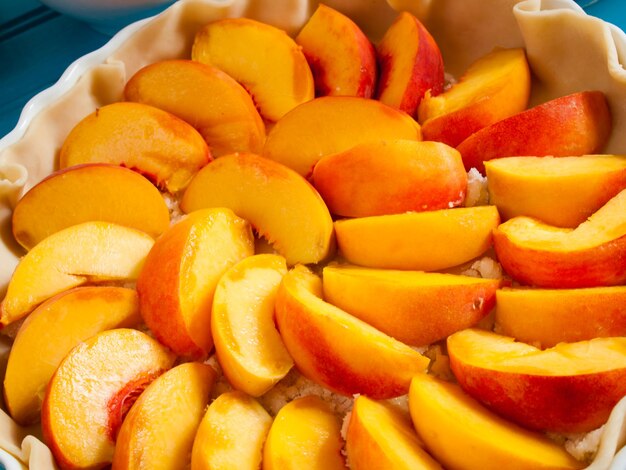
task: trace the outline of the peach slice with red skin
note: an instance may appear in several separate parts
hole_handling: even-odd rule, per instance
[[[116,329],[100,333],[78,344],[63,360],[50,381],[42,408],[42,428],[45,442],[50,448],[58,464],[64,469],[92,469],[105,467],[112,462],[117,434],[125,414],[130,408],[136,398],[150,382],[172,366],[175,356],[155,340],[140,331],[125,329]]]
[[[61,168],[87,163],[107,163],[121,165],[136,171],[145,176],[159,188],[175,193],[185,188],[195,173],[212,159],[207,145],[203,138],[191,125],[171,114],[157,108],[140,103],[118,102],[100,108],[80,121],[69,133],[62,146],[59,158]]]
[[[138,398],[124,419],[118,435],[112,466],[115,470],[122,469],[187,468],[191,462],[191,453],[194,439],[210,397],[211,390],[216,376],[215,372],[209,365],[193,362],[178,365],[166,372],[151,383]]]
[[[516,217],[500,225],[494,232],[494,246],[499,260],[505,270],[515,279],[524,284],[550,288],[573,288],[606,286],[622,284],[626,278],[626,191],[625,189],[609,201],[586,221],[574,229],[554,227],[532,218],[522,216]]]
[[[607,141],[611,131],[611,116],[604,93],[597,91],[585,91],[557,98],[536,106],[487,126],[471,135],[458,145],[457,149],[462,155],[466,169],[475,168],[484,174],[484,162],[496,158],[512,156],[546,156],[551,155],[556,157],[573,156],[598,153]]]
[[[45,302],[32,312],[20,328],[12,346],[8,361],[4,383],[4,398],[11,417],[22,425],[31,424],[39,420],[41,405],[47,384],[62,360],[77,344],[98,333],[108,329],[138,326],[141,320],[136,292],[131,289],[116,287],[80,287],[61,293]]]
[[[333,214],[351,217],[358,217],[391,214],[413,211],[417,212],[455,207],[464,202],[467,183],[467,177],[460,154],[454,149],[438,142],[421,142],[406,140],[395,140],[360,144],[346,151],[324,157],[316,164],[313,173],[313,183]]]
[[[212,22],[200,30],[196,35],[192,50],[192,59],[221,69],[240,83],[249,91],[262,116],[269,121],[276,121],[296,106],[314,98],[314,83],[312,74],[301,48],[283,31],[270,25],[246,18],[229,18]]]
[[[316,10],[295,39],[296,43],[301,46],[304,54],[312,70],[317,96],[355,96],[370,98],[373,94],[376,81],[377,69],[375,50],[370,41],[356,24],[351,19],[334,9],[320,3]]]
[[[443,90],[444,80],[444,69],[443,60],[439,49],[435,41],[427,30],[417,18],[407,12],[402,12],[386,32],[377,48],[377,56],[380,67],[380,74],[377,92],[377,98],[383,103],[406,112],[410,115],[415,115],[419,104],[426,92],[430,90],[431,95],[438,95]]]
[[[345,151],[359,144],[375,140],[379,141],[399,139],[421,140],[420,125],[408,115],[374,100],[355,97],[337,97],[329,96],[316,99],[299,106],[293,110],[277,123],[268,134],[262,156],[286,165],[304,176],[308,176],[319,159],[323,156]]]
[[[447,341],[451,369],[463,389],[469,394],[502,416],[531,429],[552,431],[565,433],[588,432],[599,427],[606,422],[613,407],[626,393],[626,337],[601,338],[573,343],[562,343],[543,351],[524,343],[516,342],[512,338],[481,330],[469,329],[451,335]]]
[[[303,266],[299,265],[286,274],[279,289],[276,302],[276,322],[286,347],[301,373],[312,380],[338,393],[349,396],[359,392],[376,399],[390,398],[406,393],[412,376],[425,370],[429,360],[406,345],[388,336],[364,322],[321,299],[322,287],[321,279]]]
[[[269,241],[280,254],[286,258],[288,264],[303,263],[316,263],[328,257],[334,248],[333,227],[331,216],[324,202],[315,189],[302,177],[290,169],[274,161],[251,154],[233,154],[216,160],[206,167],[196,176],[183,196],[181,207],[183,211],[188,212],[207,207],[228,207],[241,217],[249,221],[258,232]]]
[[[16,268],[9,283],[6,295],[0,306],[0,324],[7,325],[23,317],[44,301],[63,291],[91,282],[118,280],[119,281],[132,281],[137,279],[145,258],[154,244],[154,240],[146,234],[137,230],[111,223],[95,221],[71,226],[53,234],[42,241],[24,256]]]
[[[169,211],[159,191],[145,178],[130,170],[119,166],[103,164],[84,164],[57,171],[43,180],[32,188],[20,199],[13,212],[12,221],[12,228],[15,239],[28,250],[48,236],[72,225],[97,220],[119,224],[140,230],[155,238],[169,227]]]
[[[425,140],[439,141],[455,147],[476,131],[503,119],[523,111],[527,106],[530,93],[531,82],[530,71],[523,49],[497,49],[479,59],[470,66],[460,79],[447,90],[436,96],[427,91],[419,106],[418,115]]]
[[[265,126],[250,96],[245,89],[227,74],[215,67],[190,60],[166,60],[149,65],[138,71],[127,83],[124,92],[127,100],[147,104],[166,111],[186,121],[197,129],[210,147],[211,153],[215,157],[235,152],[261,152],[265,137]]]
[[[142,317],[156,338],[179,355],[191,358],[202,358],[207,356],[213,347],[211,332],[211,311],[214,294],[219,279],[229,268],[242,259],[254,253],[254,243],[250,225],[227,208],[201,210],[194,212],[173,226],[160,237],[148,255],[137,282],[137,289]]]
[[[489,313],[495,305],[496,291],[501,284],[500,280],[484,279],[448,274],[361,268],[347,265],[329,265],[323,269],[323,290],[326,301],[353,315],[403,343],[418,346],[427,345],[444,338],[457,331],[473,326]]]

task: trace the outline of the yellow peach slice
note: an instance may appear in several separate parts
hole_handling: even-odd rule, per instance
[[[100,164],[86,164],[65,169],[54,173],[32,188],[20,199],[13,212],[12,221],[12,228],[15,239],[26,249],[30,249],[46,237],[66,227],[84,222],[97,220],[114,223],[138,229],[155,238],[169,226],[169,216],[168,209],[158,190],[145,178],[130,170],[119,166]]]
[[[359,217],[400,213],[411,211],[417,212],[456,207],[464,201],[467,184],[467,177],[460,154],[454,149],[438,142],[421,142],[406,140],[394,140],[361,144],[346,151],[324,157],[316,163],[313,173],[313,183],[333,214],[350,217]]]
[[[197,129],[210,147],[213,157],[240,151],[261,152],[265,137],[265,126],[250,96],[244,88],[228,75],[217,68],[191,60],[166,60],[149,65],[138,71],[127,83],[124,92],[127,100],[147,104],[166,111],[186,121]]]
[[[343,442],[340,431],[341,427],[339,420],[332,412],[329,406],[316,396],[307,396],[295,400],[287,404],[278,412],[272,425],[264,447],[263,462],[263,470],[300,470],[304,469],[319,470],[345,470],[344,458],[341,453]]]
[[[160,188],[175,193],[185,188],[195,173],[211,159],[208,147],[201,135],[190,125],[171,114],[154,107],[138,103],[120,102],[104,106],[86,117],[74,127],[65,140],[60,152],[60,167],[64,168],[85,163],[108,163],[121,165],[141,173]]]
[[[191,470],[258,470],[261,466],[263,447],[272,423],[272,419],[265,409],[253,398],[240,391],[234,391],[222,394],[211,403],[202,420],[193,444],[191,463]]]
[[[296,43],[300,45],[313,73],[316,95],[321,96],[358,96],[366,98],[370,98],[374,92],[377,70],[375,51],[370,41],[356,24],[351,19],[334,9],[320,3],[316,10],[295,39]]]
[[[13,419],[21,424],[30,424],[39,420],[41,405],[47,384],[62,360],[77,344],[102,331],[115,328],[132,327],[140,323],[140,319],[137,296],[135,290],[118,287],[80,287],[57,295],[36,308],[22,325],[13,343],[8,361],[4,383],[4,391],[5,403]]]
[[[626,336],[626,286],[621,286],[581,289],[520,289],[507,288],[496,291],[496,310],[495,319],[498,332],[524,342],[543,348],[551,347],[561,342],[574,342],[592,339],[598,337]]]
[[[254,396],[262,395],[287,374],[294,364],[284,346],[274,323],[274,305],[278,287],[287,270],[286,261],[281,255],[261,254],[246,258],[229,269],[221,278],[215,290],[211,318],[211,329],[219,362],[226,377],[235,388]]]
[[[177,366],[166,372],[151,383],[139,397],[128,413],[119,431],[113,459],[113,468],[132,470],[166,468],[189,468],[193,443],[195,436],[208,402],[216,374],[209,365],[198,363],[186,363]]]
[[[582,462],[578,462],[561,447],[543,435],[529,431],[499,417],[489,411],[463,392],[458,385],[442,381],[424,373],[413,377],[409,395],[409,407],[414,426],[430,453],[447,468],[454,469],[481,470],[498,470],[513,468],[521,470],[556,470],[579,469],[585,466]]]
[[[497,49],[479,59],[471,65],[455,85],[435,97],[428,91],[419,105],[418,115],[425,140],[439,141],[455,147],[473,133],[493,123],[523,111],[527,106],[530,93],[531,80],[529,67],[523,49]]]
[[[74,225],[55,233],[42,241],[23,257],[15,270],[9,283],[7,293],[0,306],[0,323],[4,326],[23,317],[45,300],[61,292],[84,284],[91,281],[122,280],[133,280],[137,279],[145,258],[155,242],[150,236],[137,230],[110,223],[96,221]]]
[[[543,351],[524,343],[516,342],[512,338],[481,330],[468,329],[449,336],[447,343],[451,368],[461,387],[472,396],[502,416],[531,429],[546,430],[567,433],[591,431],[606,422],[613,407],[626,393],[626,337],[601,338],[573,343],[562,343]]]
[[[276,121],[293,108],[298,105],[314,98],[314,81],[306,59],[299,46],[283,31],[270,25],[246,18],[231,18],[212,22],[199,31],[196,35],[192,51],[193,60],[212,65],[222,70],[239,82],[249,91],[262,116],[269,121]]]
[[[441,466],[424,450],[422,442],[416,434],[409,417],[386,403],[373,401],[365,396],[359,396],[355,400],[348,426],[346,440],[346,448],[351,470],[381,469],[410,470],[441,470]]]
[[[211,310],[215,289],[222,274],[240,260],[254,253],[254,243],[250,225],[227,208],[219,208],[193,212],[173,226],[160,237],[148,255],[137,282],[137,289],[142,317],[156,338],[179,355],[192,358],[206,357],[213,347],[211,332]]]
[[[286,347],[301,373],[312,380],[338,393],[349,396],[359,392],[376,399],[389,398],[407,393],[412,375],[425,371],[429,360],[408,346],[390,337],[357,318],[326,302],[321,298],[322,280],[300,264],[286,274],[279,289],[276,302],[276,322]]]
[[[117,434],[124,417],[136,398],[150,382],[172,366],[175,356],[155,340],[140,331],[126,329],[116,329],[100,333],[78,344],[63,360],[50,381],[42,407],[42,427],[45,442],[50,448],[56,460],[62,468],[83,469],[101,468],[112,462]]]
[[[574,228],[582,223],[620,191],[626,188],[626,157],[611,155],[591,155],[575,157],[510,157],[493,160],[485,163],[490,198],[490,202],[497,206],[503,220],[522,215],[536,218],[550,225]]]
[[[427,345],[442,339],[455,332],[474,325],[490,312],[495,305],[495,293],[500,284],[499,280],[477,278],[447,274],[362,268],[344,265],[330,265],[323,269],[323,290],[326,301],[357,317],[385,333],[406,344],[420,346]]]
[[[289,264],[302,263],[316,263],[327,257],[333,248],[333,226],[331,217],[325,204],[315,189],[303,178],[290,169],[270,160],[251,154],[240,154],[222,157],[208,165],[196,176],[183,196],[181,207],[183,211],[188,212],[207,207],[228,207],[241,217],[249,221],[258,232],[269,241],[280,254],[284,256]]]
[[[491,246],[491,232],[498,226],[499,216],[495,206],[483,206],[479,207],[447,209],[436,211],[377,216],[335,221],[335,230],[338,246],[345,259],[354,264],[377,268],[418,270],[431,271],[444,269],[464,263],[484,253]]]
[[[317,161],[323,156],[345,151],[356,145],[374,140],[379,141],[399,139],[422,140],[419,124],[406,114],[374,100],[345,96],[343,97],[324,97],[315,99],[296,108],[277,123],[268,134],[263,151],[263,156],[283,164],[304,176],[309,175]]]

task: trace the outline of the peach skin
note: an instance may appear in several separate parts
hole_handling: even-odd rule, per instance
[[[320,3],[316,10],[294,40],[300,46],[312,70],[316,92],[316,96],[357,96],[369,99],[373,94],[376,81],[377,70],[376,57],[374,47],[362,31],[351,19],[334,9]]]
[[[622,284],[626,279],[626,215],[626,190],[622,190],[619,194],[612,198],[586,221],[574,229],[554,227],[532,218],[522,216],[516,217],[500,225],[494,232],[494,247],[500,262],[509,275],[521,283],[535,286],[551,288],[573,288],[606,286]]]
[[[316,263],[328,257],[334,248],[334,239],[332,219],[324,202],[315,189],[302,177],[288,168],[280,164],[253,154],[233,154],[216,160],[202,170],[192,182],[182,198],[181,208],[186,212],[208,207],[228,207],[241,217],[249,221],[258,233],[268,241],[286,259],[288,264],[303,263]]]
[[[323,156],[345,151],[359,144],[375,140],[379,141],[400,139],[421,140],[421,132],[419,124],[408,115],[376,101],[355,97],[337,97],[329,96],[316,99],[297,107],[277,123],[268,134],[262,155],[290,167],[303,176],[308,176],[319,159]]]
[[[261,466],[263,447],[272,423],[272,418],[262,406],[253,398],[240,391],[234,391],[221,394],[210,404],[202,420],[194,441],[191,460],[191,470],[258,470]]]
[[[12,229],[15,238],[27,251],[48,236],[72,225],[97,220],[119,224],[140,230],[155,238],[169,227],[169,214],[168,209],[159,191],[145,178],[133,171],[119,166],[104,164],[85,164],[57,171],[33,187],[20,199],[13,212],[12,221]]]
[[[436,96],[427,91],[419,106],[418,117],[425,140],[439,141],[455,147],[472,134],[480,129],[525,110],[529,99],[531,83],[530,71],[523,49],[497,49],[479,59],[470,66],[460,79],[447,90]]]
[[[329,265],[323,269],[323,290],[326,301],[406,344],[418,346],[424,346],[445,338],[454,332],[473,326],[489,313],[495,305],[496,291],[501,284],[500,280],[484,279],[448,274],[361,268],[347,265]]]
[[[493,205],[479,207],[447,209],[435,211],[378,216],[339,220],[335,222],[335,231],[339,250],[347,261],[357,265],[376,268],[433,271],[444,269],[464,263],[484,253],[491,245],[491,232],[498,226],[499,218],[497,210]]]
[[[342,470],[346,468],[342,454],[343,442],[341,435],[341,424],[328,405],[317,396],[311,395],[291,401],[278,412],[271,427],[264,447],[263,460],[263,470],[299,470],[303,469],[320,470]]]
[[[0,324],[7,325],[25,316],[41,303],[59,293],[90,282],[115,281],[134,281],[138,277],[146,256],[154,244],[154,240],[146,234],[134,229],[106,222],[86,222],[81,224],[71,226],[53,234],[42,241],[24,256],[16,268],[9,283],[6,295],[0,306]]]
[[[454,149],[438,142],[421,142],[406,140],[393,140],[360,144],[346,151],[324,157],[315,165],[312,177],[314,185],[333,214],[350,217],[359,217],[400,213],[412,211],[417,212],[455,207],[464,202],[467,183],[467,177],[460,154]]]
[[[126,416],[119,431],[112,466],[113,470],[169,469],[190,468],[193,442],[208,403],[216,374],[209,365],[193,362],[179,365],[166,372],[151,383],[139,397]]]
[[[426,374],[420,374],[413,378],[409,394],[409,407],[414,426],[429,452],[448,469],[487,470],[517,469],[522,470],[558,470],[581,469],[586,465],[577,461],[563,448],[542,434],[529,431],[501,418],[464,393],[458,385],[442,381]]]
[[[142,317],[157,339],[170,348],[178,355],[194,359],[207,357],[213,347],[211,332],[211,311],[214,294],[219,279],[229,268],[242,259],[254,253],[254,243],[250,225],[227,208],[198,210],[174,225],[159,238],[150,252],[137,281],[137,289]]]
[[[406,394],[412,375],[425,371],[429,360],[406,345],[390,337],[357,318],[322,300],[322,280],[300,264],[286,274],[279,289],[276,302],[276,322],[286,347],[301,373],[312,380],[338,393],[349,396],[358,393],[367,395],[375,399],[389,398]]]
[[[432,36],[417,18],[407,12],[402,12],[388,29],[377,48],[377,56],[380,69],[380,74],[377,91],[377,98],[383,103],[406,112],[410,115],[415,115],[420,102],[427,91],[434,96],[439,94],[443,90],[444,80],[444,64],[439,48]]]
[[[580,289],[535,289],[507,288],[496,291],[496,307],[495,319],[498,333],[513,337],[517,340],[542,348],[552,347],[561,342],[576,342],[601,337],[609,337],[626,336],[626,287],[621,286]]]
[[[521,215],[536,218],[550,225],[573,228],[584,222],[610,199],[626,187],[626,157],[611,155],[587,155],[575,157],[511,157],[492,160],[485,163],[490,198],[490,202],[498,207],[499,212],[504,220]]]
[[[166,111],[186,121],[197,129],[210,147],[212,155],[216,157],[235,152],[261,152],[265,137],[265,126],[248,92],[227,74],[215,67],[190,60],[166,60],[149,65],[138,71],[127,83],[124,92],[127,100],[147,104]]]
[[[160,189],[175,193],[185,188],[195,173],[212,159],[207,145],[202,137],[191,125],[169,113],[145,104],[125,102],[119,102],[101,107],[78,123],[67,136],[60,151],[60,167],[64,168],[85,163],[109,163],[127,167],[145,176]]]
[[[218,67],[243,85],[250,93],[262,117],[269,121],[276,121],[296,106],[314,98],[314,83],[312,74],[301,48],[283,31],[270,25],[246,18],[229,18],[212,22],[200,30],[196,35],[192,51],[192,60]]]
[[[511,156],[574,156],[597,153],[602,149],[611,132],[611,117],[604,93],[597,91],[585,91],[557,98],[534,107],[494,123],[474,133],[458,145],[457,149],[462,155],[466,169],[475,168],[484,174],[484,162],[496,158]]]
[[[100,333],[78,344],[63,360],[51,379],[42,406],[42,427],[44,440],[62,469],[92,469],[105,467],[112,462],[117,434],[124,418],[136,399],[149,383],[173,365],[175,356],[155,340],[140,331],[126,329],[115,329]]]
[[[530,429],[543,430],[565,433],[589,432],[605,423],[613,407],[626,393],[626,337],[601,338],[573,343],[562,343],[543,351],[524,343],[516,342],[512,338],[477,329],[468,329],[448,336],[447,344],[451,368],[461,387],[469,394],[500,415]]]
[[[377,402],[362,395],[355,399],[347,430],[346,443],[347,456],[352,470],[392,469],[397,470],[440,470],[443,468],[423,449],[424,445],[416,434],[409,417],[399,410],[384,402]]]

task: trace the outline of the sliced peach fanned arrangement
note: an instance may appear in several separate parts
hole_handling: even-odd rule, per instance
[[[458,80],[444,80],[444,62],[436,42],[419,19],[404,11],[375,45],[347,15],[321,4],[293,38],[278,28],[242,17],[217,20],[199,29],[188,57],[147,64],[126,81],[123,101],[87,111],[60,148],[58,171],[32,186],[15,205],[12,221],[13,236],[25,251],[0,306],[0,322],[13,341],[3,385],[8,414],[22,426],[41,423],[42,435],[60,469],[270,469],[577,469],[587,466],[596,448],[586,447],[626,393],[626,157],[600,154],[611,132],[611,117],[603,93],[586,89],[527,108],[531,89],[530,69],[523,49],[495,49],[474,62]],[[588,440],[571,437],[593,431]]]

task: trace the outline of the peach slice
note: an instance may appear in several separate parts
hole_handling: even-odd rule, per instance
[[[57,171],[35,186],[20,199],[14,210],[12,218],[12,228],[15,239],[28,250],[48,236],[66,227],[84,222],[96,220],[114,223],[138,229],[155,238],[169,227],[169,214],[168,209],[158,190],[143,177],[128,169],[113,165],[99,164],[85,164]]]
[[[592,339],[598,337],[626,336],[626,286],[621,286],[581,289],[520,289],[506,288],[496,292],[497,306],[495,319],[499,333],[513,337],[517,340],[543,348],[551,347],[561,342],[574,342]]]
[[[201,423],[194,441],[191,462],[191,470],[258,470],[261,466],[263,447],[272,423],[272,419],[265,409],[253,398],[240,391],[234,391],[222,394],[213,401],[207,410]]]
[[[377,92],[378,99],[383,103],[406,112],[411,115],[415,115],[420,102],[427,91],[433,95],[438,95],[443,90],[444,80],[444,68],[442,56],[436,42],[419,20],[408,12],[402,12],[386,32],[377,48],[377,55],[380,66],[380,75]]]
[[[597,91],[587,91],[572,94],[549,101],[490,125],[476,132],[459,144],[457,148],[462,154],[466,169],[474,167],[484,174],[484,162],[496,158],[511,156],[544,156],[551,155],[556,157],[584,155],[600,152],[611,132],[611,117],[604,93]]]
[[[79,286],[91,281],[122,280],[131,281],[137,279],[145,258],[155,242],[150,236],[137,230],[111,223],[95,221],[71,226],[46,238],[23,257],[15,270],[9,283],[6,295],[0,306],[0,324],[7,325],[25,316],[46,299],[71,288]]]
[[[543,351],[524,343],[516,342],[512,338],[481,330],[468,329],[451,335],[447,341],[451,369],[463,389],[468,393],[502,416],[531,429],[548,430],[567,433],[591,431],[606,422],[613,406],[626,394],[626,337],[601,338],[573,343],[561,343],[554,347]]]
[[[462,391],[458,385],[442,381],[428,375],[422,374],[413,377],[409,395],[409,404],[412,420],[418,434],[423,440],[431,454],[447,468],[453,469],[457,468],[483,470],[497,470],[513,468],[521,470],[532,470],[579,469],[585,466],[582,462],[578,462],[561,447],[543,435],[529,431],[503,419],[492,413]]]
[[[291,401],[278,412],[271,427],[264,447],[263,462],[263,470],[299,470],[305,468],[315,470],[345,470],[345,463],[341,451],[343,447],[340,422],[330,409],[330,407],[318,397],[311,395]]]
[[[312,380],[338,393],[349,396],[359,392],[376,399],[392,398],[406,393],[412,376],[425,370],[429,360],[409,347],[321,299],[322,280],[300,264],[286,274],[279,289],[276,302],[276,322],[286,347],[301,373]]]
[[[323,156],[345,151],[356,145],[374,140],[379,141],[399,139],[421,140],[420,125],[409,116],[377,101],[361,98],[345,97],[324,97],[315,99],[296,108],[277,123],[268,134],[263,151],[263,156],[288,166],[304,176],[309,175],[317,161]]]
[[[286,258],[289,264],[302,263],[316,263],[327,257],[333,248],[333,226],[331,217],[325,204],[315,189],[303,178],[288,168],[270,160],[251,154],[240,154],[223,157],[213,162],[200,172],[194,179],[185,193],[181,203],[183,211],[188,212],[206,207],[228,207],[241,217],[249,221],[257,231],[271,243],[278,252]]]
[[[63,468],[82,469],[103,468],[112,462],[117,434],[124,417],[136,398],[150,382],[172,366],[175,356],[155,340],[140,331],[126,329],[117,329],[103,332],[79,343],[63,360],[50,381],[42,407],[42,428],[45,442],[50,448],[58,464]]]
[[[531,83],[530,71],[523,49],[497,49],[479,59],[470,66],[457,83],[444,92],[434,97],[428,90],[419,106],[418,115],[425,140],[439,141],[455,147],[472,134],[480,129],[525,110],[529,99]]]
[[[189,60],[167,60],[148,65],[137,72],[127,83],[124,92],[127,100],[147,104],[169,112],[194,126],[201,134],[209,146],[214,157],[239,151],[261,152],[265,137],[265,126],[250,96],[245,89],[227,74],[212,66]]]
[[[360,144],[346,151],[324,157],[316,164],[313,173],[314,185],[328,206],[331,213],[344,216],[355,217],[401,213],[411,211],[424,211],[455,207],[464,202],[467,183],[467,177],[460,154],[454,149],[438,142],[421,142],[406,140],[393,140]]]
[[[550,225],[573,228],[584,222],[610,199],[626,187],[626,157],[611,155],[589,155],[574,157],[510,157],[493,160],[485,163],[490,199],[491,203],[497,206],[504,220],[521,215],[537,218]]]
[[[296,43],[300,45],[313,73],[316,95],[321,96],[355,96],[370,98],[373,94],[376,80],[377,68],[375,51],[370,41],[356,24],[351,19],[334,9],[320,3],[316,10],[295,39]]]
[[[510,275],[521,283],[543,287],[556,288],[573,288],[618,285],[626,281],[626,272],[624,268],[626,260],[626,190],[623,190],[609,201],[586,221],[574,229],[554,227],[535,219],[522,216],[516,217],[500,225],[494,232],[494,246],[501,264]]]
[[[192,358],[205,358],[213,347],[211,332],[211,310],[215,290],[221,275],[241,259],[254,254],[254,241],[249,224],[225,207],[194,212],[173,226],[160,237],[148,255],[137,282],[137,289],[142,317],[156,338],[179,355]]]
[[[205,409],[208,404],[211,391],[216,376],[215,372],[209,365],[198,363],[186,363],[177,366],[166,372],[151,383],[139,397],[126,416],[119,431],[113,459],[113,469],[124,469],[188,468],[191,462],[191,453],[194,439]]]
[[[464,263],[484,253],[491,246],[491,231],[498,226],[499,220],[497,209],[493,206],[481,206],[479,207],[447,209],[435,211],[378,216],[335,221],[335,231],[339,249],[347,261],[358,265],[377,268],[418,270],[431,271],[444,269]]]
[[[415,432],[410,419],[401,412],[388,404],[374,401],[364,396],[360,396],[355,399],[347,430],[346,445],[348,459],[352,470],[364,470],[372,468],[406,470],[412,469],[429,470],[438,470],[442,468],[423,448],[423,444]]]
[[[246,18],[230,18],[212,22],[199,31],[196,35],[192,51],[193,60],[212,65],[222,70],[239,82],[249,91],[262,116],[269,121],[276,121],[296,106],[314,98],[314,83],[312,74],[301,48],[283,31],[270,25]]]
[[[64,168],[85,163],[109,163],[124,166],[141,173],[161,189],[174,193],[185,188],[195,173],[212,159],[208,147],[201,135],[190,125],[171,114],[154,107],[138,103],[120,102],[104,106],[86,117],[74,127],[65,140],[60,152],[60,167]]]
[[[385,333],[406,344],[420,346],[427,345],[442,339],[455,332],[474,325],[490,312],[495,305],[496,291],[502,281],[447,274],[360,268],[355,266],[339,265],[330,265],[323,269],[323,290],[326,301],[366,322]]]
[[[246,258],[229,269],[221,278],[215,290],[211,319],[211,329],[219,362],[225,375],[233,387],[254,396],[262,395],[287,374],[294,364],[284,346],[274,323],[274,305],[278,287],[287,270],[286,261],[281,255],[261,254]]]
[[[23,425],[34,423],[39,420],[41,405],[47,384],[62,360],[77,344],[102,331],[116,328],[133,327],[141,322],[136,292],[131,289],[116,287],[80,287],[57,295],[36,308],[22,325],[13,343],[8,361],[4,383],[4,391],[5,403],[13,419]]]

